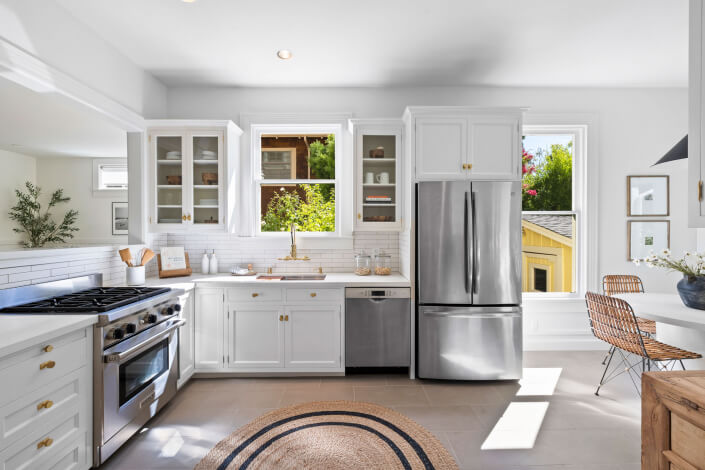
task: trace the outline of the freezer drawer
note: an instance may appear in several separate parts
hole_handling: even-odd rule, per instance
[[[348,289],[348,297],[346,301],[346,325],[345,329],[346,341],[345,367],[410,367],[410,308],[409,289],[403,289],[405,293],[403,298],[357,297],[351,297],[359,294],[358,289]]]
[[[418,312],[418,374],[420,378],[462,380],[513,380],[522,378],[522,319],[520,307],[443,307],[420,306]]]

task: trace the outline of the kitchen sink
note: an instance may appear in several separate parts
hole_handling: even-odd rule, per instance
[[[322,281],[326,279],[326,274],[298,274],[278,275],[261,275],[257,276],[257,280],[270,280],[293,281]]]

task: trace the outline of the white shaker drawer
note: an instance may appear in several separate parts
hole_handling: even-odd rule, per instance
[[[46,385],[56,381],[87,364],[88,360],[86,330],[82,329],[73,334],[62,337],[57,340],[23,350],[0,361],[0,384],[12,384],[12,386],[0,386],[0,407],[24,395],[30,391],[39,389]]]
[[[80,433],[79,424],[80,420],[78,412],[41,433],[35,433],[27,438],[21,440],[0,452],[0,468],[4,470],[33,470],[41,468],[50,467],[57,459],[65,456],[65,450],[75,442]]]
[[[329,302],[340,303],[343,299],[343,289],[327,288],[289,288],[286,292],[286,302],[302,302],[306,301]]]
[[[280,302],[282,299],[282,289],[269,286],[255,286],[251,287],[227,288],[228,301],[233,302],[243,302],[247,301],[258,302]]]
[[[59,452],[45,463],[45,465],[41,466],[41,470],[60,470],[86,468],[90,466],[88,459],[89,458],[87,450],[90,449],[90,444],[87,444],[87,435],[84,433],[79,435],[78,439],[66,446]]]
[[[46,423],[61,415],[66,415],[77,412],[81,402],[90,398],[81,396],[84,384],[87,379],[87,366],[65,376],[39,390],[30,391],[18,399],[0,408],[0,449],[3,449],[18,439],[37,429],[47,429]]]

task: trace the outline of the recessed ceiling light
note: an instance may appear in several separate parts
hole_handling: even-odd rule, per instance
[[[287,60],[291,58],[293,56],[292,55],[291,51],[284,49],[283,50],[279,50],[277,53],[277,55],[280,59]]]
[[[182,0],[182,2],[187,3],[193,3],[197,0]]]

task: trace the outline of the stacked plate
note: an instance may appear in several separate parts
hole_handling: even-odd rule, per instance
[[[201,158],[204,160],[217,160],[217,153],[212,151],[207,150],[203,150],[201,153]]]
[[[181,158],[181,152],[179,151],[169,151],[168,153],[167,151],[166,158],[168,160],[180,160]]]

